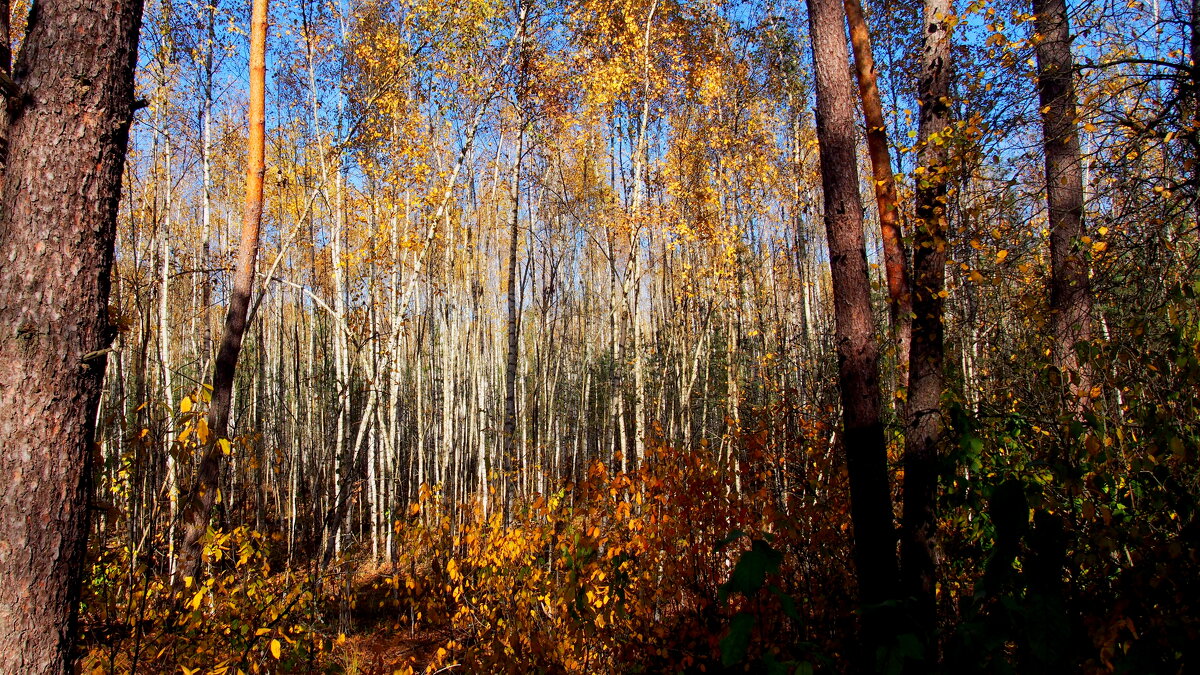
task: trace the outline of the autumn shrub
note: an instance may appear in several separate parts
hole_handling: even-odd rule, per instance
[[[954,407],[955,444],[947,456],[947,476],[943,482],[944,622],[949,668],[968,664],[980,673],[1035,669],[1082,669],[1088,672],[1175,672],[1178,663],[1194,661],[1200,630],[1200,521],[1196,498],[1200,491],[1200,323],[1194,306],[1198,287],[1177,287],[1166,303],[1147,314],[1132,315],[1113,337],[1080,344],[1077,349],[1096,381],[1095,396],[1083,412],[1032,407],[1013,400],[983,404],[976,410]],[[1057,373],[1047,366],[1042,375],[1044,390],[1055,389]]]
[[[624,474],[595,461],[578,481],[515,503],[510,524],[481,500],[451,505],[436,486],[421,486],[420,497],[394,522],[395,557],[381,561],[350,543],[329,565],[279,571],[282,560],[270,554],[273,537],[242,527],[205,537],[205,571],[201,578],[171,584],[162,533],[142,550],[99,536],[83,607],[85,671],[90,672],[173,672],[215,674],[265,672],[408,673],[453,668],[472,673],[580,672],[784,672],[843,661],[854,629],[845,478],[825,427],[809,428],[787,460],[763,444],[767,434],[750,418],[743,431],[716,448],[703,441],[691,450],[651,443],[644,462]]]
[[[755,490],[735,490],[730,467],[711,451],[683,451],[660,446],[651,448],[646,462],[635,471],[614,474],[595,462],[581,482],[517,505],[512,526],[504,527],[501,513],[484,514],[477,504],[464,524],[455,526],[436,503],[422,503],[423,513],[401,524],[402,573],[393,583],[398,588],[425,589],[420,611],[428,622],[447,621],[449,633],[439,660],[460,663],[469,672],[642,672],[709,671],[815,659],[836,650],[836,627],[825,625],[827,603],[838,602],[850,580],[844,556],[844,518],[813,502],[802,525],[795,512],[786,514],[765,479]],[[815,623],[806,622],[805,615],[820,617]],[[846,605],[830,613],[846,615]]]
[[[155,573],[154,555],[120,544],[94,551],[95,560],[84,591],[81,619],[84,634],[81,670],[87,673],[202,673],[214,675],[266,672],[307,672],[321,660],[322,637],[315,633],[315,588],[306,574],[278,574],[271,569],[269,549],[270,537],[241,526],[229,532],[209,531],[204,540],[205,575],[173,582],[169,575]]]
[[[162,534],[141,548],[99,542],[83,606],[85,672],[222,673],[238,672],[429,673],[843,672],[854,660],[856,620],[845,470],[829,423],[807,420],[791,448],[767,447],[766,425],[779,424],[778,410],[752,411],[720,446],[673,447],[652,442],[643,463],[625,473],[594,461],[577,480],[515,502],[506,525],[497,493],[465,504],[450,502],[437,486],[425,486],[394,522],[394,557],[381,559],[349,540],[335,560],[288,571],[271,552],[272,536],[242,528],[207,534],[203,577],[172,586],[166,569]],[[1091,365],[1122,398],[1098,399],[1083,414],[1046,412],[1010,402],[969,407],[952,401],[940,499],[940,642],[947,672],[1015,672],[1053,668],[1094,672],[1162,672],[1194,651],[1200,566],[1195,494],[1200,494],[1198,405],[1200,390],[1200,335],[1190,311],[1175,311],[1176,328],[1152,337],[1161,347],[1135,354],[1113,342],[1082,346]],[[1155,376],[1133,377],[1139,367]]]

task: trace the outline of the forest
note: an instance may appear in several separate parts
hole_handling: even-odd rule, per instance
[[[0,0],[0,673],[184,675],[526,673],[1188,673],[1200,662],[1200,0]]]

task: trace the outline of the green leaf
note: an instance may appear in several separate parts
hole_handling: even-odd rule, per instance
[[[720,642],[722,664],[727,667],[740,663],[744,660],[755,621],[754,615],[744,612],[740,612],[732,618],[729,632]]]
[[[784,614],[794,621],[798,628],[802,623],[802,619],[796,607],[794,599],[789,595],[783,592],[783,590],[773,585],[769,585],[768,588],[778,599]]]
[[[729,594],[737,592],[749,596],[761,589],[764,585],[766,576],[778,572],[784,556],[762,540],[754,539],[751,548],[740,555],[729,581],[722,585],[719,590],[719,599],[723,602]]]
[[[722,550],[731,543],[744,536],[746,536],[745,532],[739,529],[735,529],[720,540],[715,543],[714,550],[718,552]]]

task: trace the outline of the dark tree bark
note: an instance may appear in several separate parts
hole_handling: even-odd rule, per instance
[[[934,630],[936,626],[936,501],[939,448],[943,433],[941,401],[944,385],[943,302],[946,256],[946,215],[950,104],[951,28],[948,21],[953,11],[951,0],[926,0],[924,7],[925,36],[919,89],[918,170],[916,196],[916,229],[914,235],[914,315],[908,391],[908,426],[903,457],[904,473],[901,549],[901,576],[905,595],[913,601],[913,628],[926,647],[926,658],[935,658]]]
[[[505,377],[505,400],[503,430],[503,454],[501,461],[504,484],[503,511],[505,525],[510,523],[516,488],[514,460],[516,455],[516,380],[518,369],[520,321],[518,302],[517,260],[521,171],[524,149],[524,121],[521,119],[518,135],[517,154],[513,177],[513,202],[510,223],[510,246],[507,277],[507,347]]]
[[[206,532],[217,490],[220,466],[224,452],[219,441],[227,437],[232,393],[238,358],[246,328],[259,242],[259,233],[263,208],[263,184],[265,173],[265,52],[268,8],[268,0],[254,0],[252,7],[250,61],[249,127],[246,190],[241,237],[233,287],[222,336],[214,366],[212,397],[207,419],[210,435],[199,467],[181,514],[182,539],[178,556],[177,572],[179,581],[197,575],[202,556],[201,539]]]
[[[24,45],[11,76],[20,94],[10,99],[6,114],[9,153],[2,179],[3,200],[0,204],[0,447],[0,673],[69,673],[75,619],[85,561],[93,435],[108,347],[115,335],[109,324],[108,306],[120,188],[133,105],[133,78],[142,8],[141,0],[42,0],[33,5]]]
[[[1037,40],[1035,48],[1038,66],[1038,90],[1043,131],[1051,261],[1050,317],[1054,362],[1068,384],[1068,406],[1079,413],[1086,407],[1091,388],[1090,379],[1077,358],[1074,345],[1091,337],[1090,319],[1092,303],[1087,257],[1080,249],[1080,239],[1084,235],[1082,165],[1077,123],[1077,99],[1073,79],[1073,63],[1070,31],[1065,0],[1032,0]]]
[[[868,609],[894,597],[897,570],[895,540],[881,408],[877,343],[874,337],[856,158],[856,132],[852,107],[854,99],[847,53],[844,12],[839,0],[808,0],[809,18],[816,85],[816,119],[824,202],[824,220],[827,232],[835,310],[835,328],[844,429],[843,440],[851,489],[851,514],[854,530],[854,557],[861,604]],[[879,612],[867,610],[863,617],[863,639],[869,659],[886,641],[887,624]]]
[[[510,245],[507,276],[507,342],[503,431],[503,442],[501,464],[504,484],[503,505],[503,516],[505,525],[510,524],[517,485],[515,472],[517,424],[516,415],[516,380],[518,371],[519,355],[520,316],[518,302],[517,253],[519,241],[520,196],[527,115],[527,97],[529,54],[526,48],[525,21],[526,13],[521,11],[516,47],[519,51],[516,78],[516,98],[519,111],[516,157],[513,175],[512,211],[510,222]]]
[[[890,306],[890,317],[902,383],[906,381],[912,326],[912,295],[908,260],[904,245],[898,200],[872,49],[869,29],[859,0],[843,0],[849,27],[859,94],[863,109],[868,150],[872,168],[874,190],[878,209]]]

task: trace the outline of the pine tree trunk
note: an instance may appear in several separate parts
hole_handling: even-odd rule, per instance
[[[263,208],[263,181],[265,173],[265,52],[268,0],[253,0],[251,29],[249,130],[246,190],[241,238],[232,293],[213,373],[213,391],[208,415],[209,439],[181,515],[182,538],[176,568],[178,581],[197,574],[201,561],[201,539],[205,534],[217,491],[222,449],[217,441],[227,437],[236,367],[245,331],[259,243],[259,232]]]
[[[907,254],[904,247],[896,186],[891,164],[889,145],[883,114],[868,25],[859,0],[843,0],[849,26],[859,93],[863,108],[869,157],[870,157],[884,253],[884,263],[890,303],[892,329],[896,343],[896,357],[902,384],[908,361],[912,326],[912,299]]]
[[[859,197],[852,84],[850,80],[843,8],[837,0],[808,0],[816,89],[816,116],[824,205],[824,218],[828,241],[835,314],[835,335],[839,366],[839,384],[844,425],[843,441],[850,483],[851,514],[854,530],[854,555],[861,607],[871,608],[892,598],[897,574],[891,500],[881,406],[877,345],[873,333],[869,279],[864,239],[862,205]],[[871,660],[884,641],[888,626],[877,610],[867,609],[863,615],[864,658]]]
[[[1050,294],[1050,319],[1055,363],[1066,380],[1070,380],[1068,405],[1078,412],[1086,406],[1091,387],[1090,378],[1079,362],[1074,347],[1076,343],[1090,339],[1092,299],[1086,253],[1080,250],[1080,240],[1084,233],[1084,207],[1081,152],[1077,124],[1077,99],[1074,85],[1070,30],[1065,0],[1031,0],[1038,38],[1035,48],[1038,66],[1038,86],[1045,155],[1045,174],[1050,234],[1051,281]]]
[[[21,95],[6,111],[8,158],[4,167],[0,219],[0,399],[0,519],[0,673],[68,673],[84,564],[95,422],[109,345],[115,334],[109,327],[108,305],[121,181],[133,104],[133,75],[142,7],[141,0],[43,0],[34,5],[28,32],[12,75]]]

